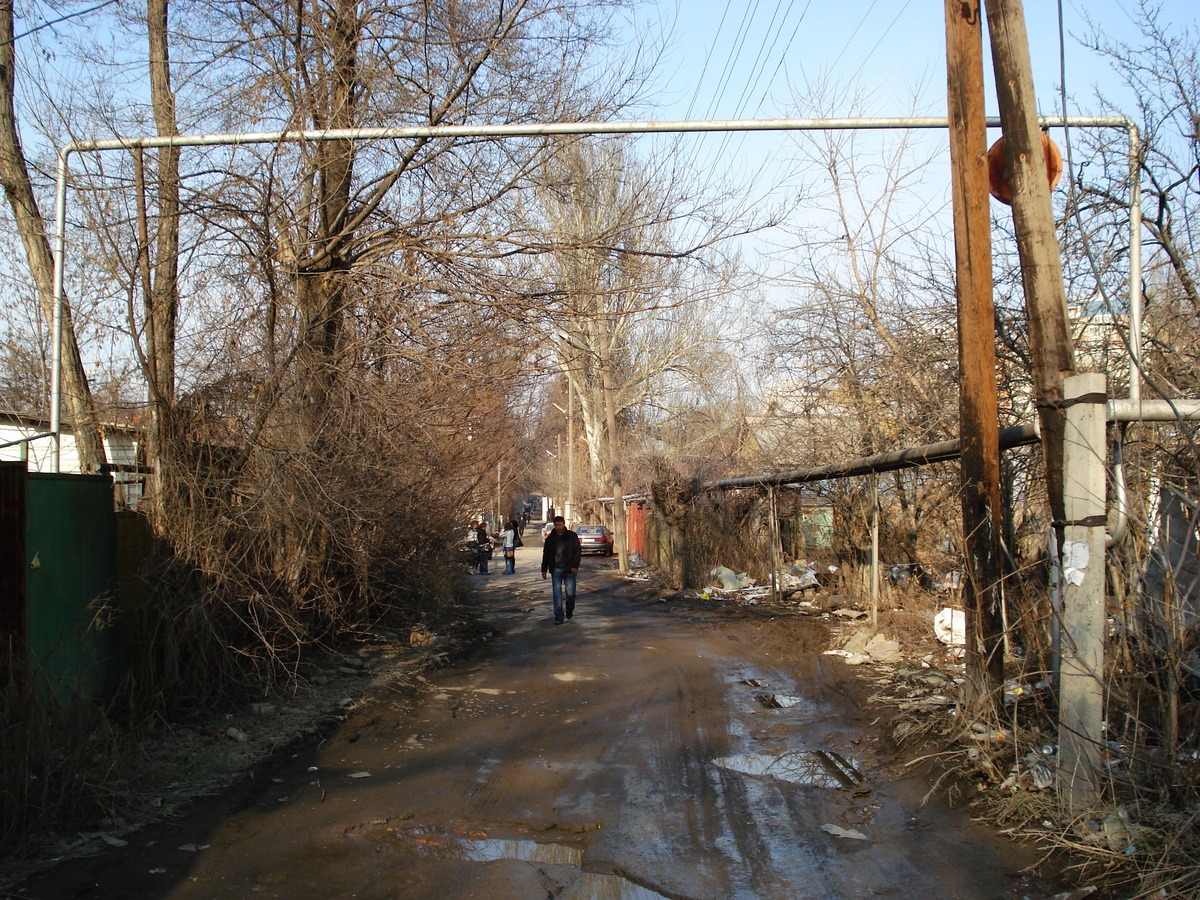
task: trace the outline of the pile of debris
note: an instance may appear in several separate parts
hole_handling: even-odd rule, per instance
[[[824,609],[817,601],[817,593],[824,586],[822,576],[815,566],[802,562],[784,565],[761,584],[747,572],[737,573],[725,566],[717,566],[707,574],[712,583],[705,588],[681,592],[677,597],[709,600],[720,599],[753,606],[771,600],[798,606],[798,611],[813,614],[824,613]],[[831,577],[838,573],[837,566],[829,566],[824,576]]]

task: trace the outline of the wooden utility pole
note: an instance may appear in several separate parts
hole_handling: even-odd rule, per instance
[[[993,291],[986,130],[984,99],[981,5],[979,1],[945,0],[947,47],[948,110],[954,211],[960,376],[961,498],[967,567],[965,583],[967,706],[977,713],[996,706],[1003,681],[1000,516],[999,428],[995,360]]]
[[[1064,521],[1063,478],[1063,379],[1075,371],[1067,314],[1059,248],[1055,230],[1045,158],[1038,122],[1026,28],[1021,0],[985,0],[1000,114],[1005,141],[1014,219],[1025,297],[1036,404],[1039,411],[1045,467],[1052,516],[1055,523]]]

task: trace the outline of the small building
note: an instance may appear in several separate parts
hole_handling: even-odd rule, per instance
[[[26,461],[29,472],[47,473],[52,470],[53,441],[51,437],[36,437],[50,433],[50,420],[36,415],[0,411],[0,461]],[[105,449],[106,471],[111,474],[114,482],[116,505],[136,511],[143,495],[143,484],[138,465],[140,431],[133,426],[113,423],[101,423],[101,430]],[[62,423],[59,457],[59,471],[63,473],[82,474],[73,428],[68,423]]]

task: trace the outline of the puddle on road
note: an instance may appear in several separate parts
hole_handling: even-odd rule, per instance
[[[806,703],[806,699],[798,696],[783,694],[759,694],[754,697],[764,708],[771,709],[788,709]]]
[[[789,693],[783,693],[772,690],[772,686],[766,679],[759,677],[736,677],[732,680],[739,685],[758,690],[752,694],[754,700],[763,708],[769,710],[792,710],[803,715],[815,715],[817,711],[817,706],[812,698]]]
[[[669,900],[664,895],[627,881],[617,876],[582,873],[578,881],[562,896],[563,900]]]
[[[562,843],[539,843],[531,840],[477,839],[441,834],[397,833],[397,838],[406,845],[404,849],[411,854],[428,858],[451,859],[478,862],[485,862],[506,859],[546,864],[563,864],[579,867],[582,863],[582,849]]]
[[[555,864],[581,867],[583,862],[583,848],[569,843],[539,842],[527,839],[497,839],[456,835],[417,829],[393,833],[402,852],[425,858],[459,860],[466,862],[489,862],[503,860],[515,860],[544,865]],[[559,896],[564,900],[669,900],[663,895],[617,876],[583,872],[568,890]]]
[[[839,753],[822,750],[799,750],[785,752],[777,755],[755,754],[745,754],[715,759],[714,765],[744,774],[759,777],[770,777],[802,785],[808,785],[833,789],[844,788],[854,789],[862,784],[863,776],[855,764]]]

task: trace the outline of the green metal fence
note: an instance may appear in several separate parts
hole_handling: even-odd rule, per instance
[[[24,639],[32,682],[43,685],[63,703],[75,697],[101,697],[111,690],[119,673],[119,633],[114,595],[117,571],[117,547],[112,480],[106,476],[27,473],[25,487],[24,572]]]

